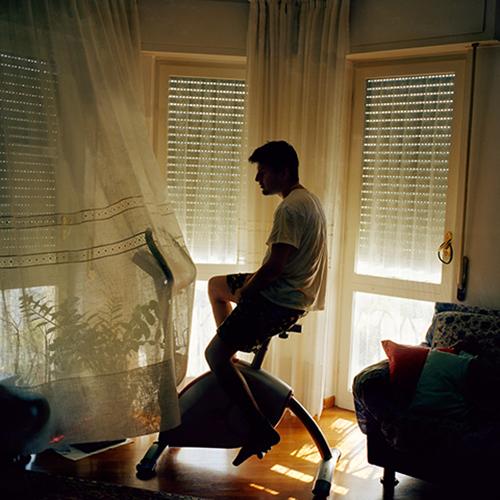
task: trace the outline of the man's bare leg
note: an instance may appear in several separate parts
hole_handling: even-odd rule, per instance
[[[249,442],[244,445],[233,462],[234,465],[238,465],[254,454],[259,455],[278,443],[280,439],[279,435],[273,428],[261,411],[244,377],[234,365],[233,360],[236,350],[216,335],[209,344],[205,352],[205,356],[210,368],[217,378],[220,385],[233,401],[238,405],[246,419],[249,426]]]
[[[205,352],[205,356],[210,368],[217,378],[222,388],[240,408],[248,420],[251,438],[250,444],[242,448],[233,462],[237,466],[250,456],[265,451],[279,441],[279,435],[273,428],[261,411],[250,390],[246,381],[234,364],[237,360],[236,355],[237,351],[216,335],[209,344]],[[227,283],[226,276],[216,276],[209,279],[208,291],[214,318],[218,328],[232,312],[232,303],[238,303],[237,299],[232,293]]]
[[[211,278],[208,283],[208,293],[216,325],[218,327],[223,323],[226,318],[232,311],[232,307],[231,302],[236,303],[236,299],[229,288],[226,280],[226,276],[216,276]]]

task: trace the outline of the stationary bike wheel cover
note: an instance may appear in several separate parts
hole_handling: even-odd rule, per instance
[[[245,440],[248,430],[247,424],[238,407],[231,402],[229,398],[219,385],[216,378],[211,372],[207,372],[185,388],[179,395],[179,402],[181,410],[181,425],[162,434],[169,446],[178,447],[236,448],[241,446]],[[251,369],[246,363],[239,362],[241,371],[245,378],[260,408],[274,426],[278,423],[292,394],[291,388],[282,381],[262,370]]]

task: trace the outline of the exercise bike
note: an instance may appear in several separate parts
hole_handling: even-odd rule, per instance
[[[157,440],[150,447],[136,468],[138,479],[145,480],[155,477],[157,461],[166,447],[241,448],[247,437],[245,419],[237,405],[233,404],[220,386],[212,372],[207,372],[189,383],[179,394],[179,401],[181,416],[181,423],[178,427],[160,432]],[[239,359],[236,364],[245,378],[260,409],[274,427],[278,424],[287,408],[298,417],[311,436],[321,456],[312,492],[317,497],[327,497],[330,492],[334,470],[341,453],[337,448],[330,448],[324,435],[320,428],[307,411],[293,395],[292,388],[282,381],[261,368],[266,353],[271,339],[269,339],[256,350],[251,364]],[[153,239],[151,231],[147,230],[145,235],[148,248],[165,275],[167,282],[173,283],[172,273]],[[301,332],[301,325],[293,325],[288,331]],[[287,338],[288,332],[281,332],[278,337]]]

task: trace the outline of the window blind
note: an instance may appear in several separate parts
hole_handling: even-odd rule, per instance
[[[47,91],[55,84],[55,75],[47,62],[8,54],[0,53],[0,245],[3,253],[7,255],[11,252],[16,254],[42,252],[53,248],[54,242],[53,228],[44,227],[43,221],[37,216],[37,228],[33,230],[30,216],[36,214],[41,215],[55,212],[55,186],[54,167],[57,156],[56,149],[57,131],[54,125],[56,118],[56,108],[54,100]],[[51,224],[53,220],[46,220],[47,226]],[[12,232],[18,230],[15,239]]]
[[[441,281],[441,266],[436,257],[437,249],[443,238],[445,226],[447,188],[448,184],[448,160],[451,143],[451,131],[453,114],[454,74],[435,74],[367,79],[366,86],[362,163],[361,208],[356,273],[361,274],[436,283]]]
[[[167,173],[168,192],[186,239],[186,243],[195,261],[199,263],[237,263],[237,237],[236,222],[239,214],[241,181],[241,160],[243,141],[245,82],[240,80],[190,77],[170,77],[169,82],[168,104]]]

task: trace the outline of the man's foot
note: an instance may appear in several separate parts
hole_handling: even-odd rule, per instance
[[[277,431],[269,424],[265,430],[259,429],[254,430],[250,435],[247,442],[240,450],[232,463],[234,466],[238,466],[253,455],[255,455],[260,459],[275,445],[280,441],[280,437]]]
[[[235,458],[232,463],[234,466],[238,466],[242,464],[242,463],[253,455],[255,455],[260,459],[262,459],[267,451],[261,451],[251,448],[250,445],[244,445],[240,450]]]

